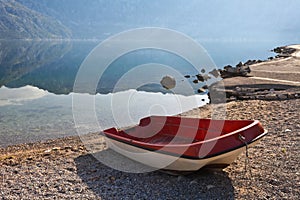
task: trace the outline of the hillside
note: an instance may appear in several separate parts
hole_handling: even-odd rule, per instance
[[[258,0],[246,1],[233,0],[225,3],[220,0],[213,1],[197,0],[191,0],[187,2],[183,0],[178,0],[174,2],[173,0],[154,0],[150,1],[144,0],[120,0],[116,1],[100,0],[14,0],[30,9],[59,21],[72,31],[72,38],[94,38],[103,39],[109,36],[128,29],[146,27],[163,27],[173,29],[184,33],[194,38],[227,38],[257,40],[268,40],[282,38],[287,39],[287,37],[295,39],[295,33],[299,32],[299,23],[293,19],[298,19],[300,15],[297,9],[299,5],[298,1],[290,1],[287,3],[283,1],[277,0],[271,2]]]
[[[109,34],[114,34],[127,29],[145,26],[151,26],[152,16],[159,14],[161,18],[165,18],[162,14],[159,2],[142,1],[138,0],[128,1],[117,1],[95,0],[84,1],[80,0],[15,0],[30,9],[42,14],[58,20],[72,31],[72,37],[81,39],[88,38],[96,38],[101,39],[106,38]],[[156,9],[149,9],[145,12],[142,10],[147,7]],[[155,24],[158,26],[163,24]]]
[[[55,19],[32,10],[15,1],[11,0],[0,0],[0,39],[44,39],[71,38],[71,31]]]

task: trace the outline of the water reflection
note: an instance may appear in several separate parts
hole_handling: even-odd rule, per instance
[[[18,88],[23,86],[30,85],[43,89],[55,94],[68,94],[72,91],[75,78],[80,65],[87,56],[101,41],[34,41],[12,40],[10,41],[0,40],[0,87],[3,85],[13,88]],[[198,73],[190,63],[178,56],[168,52],[150,49],[138,50],[140,51],[131,52],[121,56],[111,64],[100,79],[96,92],[104,94],[114,91],[120,91],[126,89],[138,89],[127,87],[133,83],[124,84],[119,88],[115,88],[118,80],[125,74],[133,68],[140,65],[150,63],[157,63],[168,66],[173,68],[183,75],[195,75],[189,79],[184,79],[177,77],[177,83],[184,81],[188,81],[195,91],[195,92],[204,85],[200,83],[196,84],[192,83]],[[267,58],[271,54],[267,50],[272,47],[277,46],[273,43],[262,43],[258,44],[248,43],[219,43],[207,42],[203,44],[219,68],[228,64],[234,64],[247,59]],[[158,84],[153,84],[145,83],[145,85],[139,86],[138,90],[160,92],[165,93],[169,92]],[[137,79],[144,79],[142,75],[134,77]],[[168,74],[161,74],[162,77]],[[202,67],[211,67],[209,66],[199,66]]]
[[[24,102],[32,100],[41,98],[48,94],[46,91],[38,89],[38,88],[30,86],[25,86],[21,88],[8,88],[4,86],[0,87],[0,106],[15,105],[22,105],[22,102]]]
[[[13,88],[18,88],[23,86],[30,85],[43,89],[55,94],[68,94],[72,92],[73,86],[77,72],[82,62],[91,51],[100,41],[26,41],[14,40],[12,41],[0,41],[0,86],[4,85]],[[135,88],[129,88],[133,80],[128,80],[128,86],[125,82],[120,88],[114,88],[120,78],[129,71],[137,66],[147,63],[157,63],[172,67],[183,75],[188,74],[197,74],[197,72],[190,63],[178,56],[171,53],[158,50],[146,49],[127,53],[121,56],[111,64],[100,79],[96,92],[104,94],[114,91],[119,91],[129,89],[137,89]],[[139,90],[160,92],[165,93],[170,92],[159,85],[145,83],[145,86],[140,85]],[[149,75],[147,73],[134,78],[139,82]],[[178,77],[177,82],[186,81],[182,77]],[[191,84],[195,90],[202,86]],[[157,76],[163,76],[167,74],[157,74]],[[157,70],[153,65],[153,71]],[[162,77],[152,77],[156,79]]]
[[[125,91],[112,94],[99,94],[95,95],[85,94],[77,94],[71,93],[67,95],[56,95],[32,86],[27,86],[16,89],[12,89],[2,86],[0,89],[0,147],[18,143],[37,141],[43,139],[55,138],[70,135],[76,135],[79,129],[78,135],[97,131],[114,126],[121,127],[137,124],[140,119],[146,116],[153,115],[174,115],[208,103],[207,95],[199,95],[187,97],[182,95],[155,93],[132,90]],[[76,124],[76,130],[73,118],[72,99],[72,95],[80,95],[86,99],[86,96],[93,96],[96,110],[92,111],[97,115],[97,122],[89,120],[91,116],[84,113],[80,115],[82,120],[88,120],[83,124]],[[124,99],[130,99],[122,104]]]
[[[88,53],[96,46],[97,42],[82,42],[60,41],[2,41],[1,44],[4,53],[1,54],[0,79],[0,86],[3,85],[14,88],[30,85],[43,89],[56,94],[67,94],[72,91],[73,83],[78,69],[81,63]]]
[[[25,76],[30,73],[42,67],[50,64],[58,60],[66,54],[70,50],[72,46],[70,42],[52,41],[53,42],[45,41],[34,41],[12,40],[0,40],[0,86],[9,84],[12,82],[17,82]]]

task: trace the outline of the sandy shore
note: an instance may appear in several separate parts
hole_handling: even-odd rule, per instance
[[[202,170],[186,176],[172,176],[158,171],[139,174],[121,172],[108,167],[97,160],[86,149],[79,137],[70,137],[29,144],[16,145],[5,148],[0,148],[0,198],[5,199],[299,199],[300,193],[299,151],[300,145],[300,99],[295,97],[300,92],[299,85],[286,82],[281,83],[257,79],[256,83],[252,79],[237,77],[239,78],[224,80],[226,84],[233,90],[238,87],[240,92],[247,89],[250,96],[259,92],[260,98],[262,90],[266,90],[264,95],[269,95],[269,90],[280,98],[263,100],[256,99],[239,101],[233,98],[231,102],[224,104],[210,105],[181,114],[190,117],[210,117],[215,107],[222,105],[226,107],[226,119],[258,119],[269,132],[259,144],[249,150],[249,161],[247,165],[245,153],[239,156],[235,162],[223,170]],[[298,52],[291,58],[267,62],[253,67],[254,71],[270,69],[281,66],[287,62],[294,63],[291,67],[300,66]],[[106,147],[103,138],[97,134],[89,136],[92,137],[97,136],[97,141],[94,145],[99,153],[111,153]],[[292,78],[294,82],[298,80],[284,73],[277,73],[276,79],[284,77]],[[294,98],[289,98],[288,94],[293,92]],[[259,87],[259,91],[248,89]],[[285,95],[282,90],[290,92]]]

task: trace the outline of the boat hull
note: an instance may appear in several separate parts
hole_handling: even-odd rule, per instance
[[[175,156],[155,151],[151,151],[118,141],[110,138],[106,138],[106,142],[109,148],[133,160],[157,169],[161,169],[175,171],[197,171],[204,167],[214,167],[212,168],[220,167],[222,168],[231,164],[240,154],[246,150],[246,145],[237,148],[212,157],[206,158],[192,159]],[[250,143],[248,147],[250,147],[258,143],[259,141],[267,132],[256,138]]]

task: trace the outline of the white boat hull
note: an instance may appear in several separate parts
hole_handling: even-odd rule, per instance
[[[242,152],[246,150],[246,147],[244,146],[222,154],[207,158],[191,159],[182,157],[178,157],[171,155],[154,151],[150,151],[146,149],[141,148],[111,139],[106,137],[106,142],[109,148],[131,159],[141,163],[152,167],[158,169],[170,170],[179,171],[196,171],[205,166],[209,165],[226,166],[232,163]],[[255,138],[250,146],[255,145],[260,138]]]

